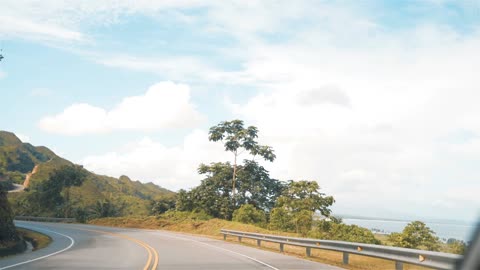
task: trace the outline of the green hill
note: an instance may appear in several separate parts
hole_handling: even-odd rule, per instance
[[[70,191],[70,200],[77,215],[86,217],[111,216],[145,215],[149,214],[152,201],[167,197],[173,197],[175,193],[151,183],[146,184],[132,180],[126,176],[115,178],[96,174],[83,169],[86,173],[86,179],[80,187],[72,187]],[[48,180],[50,176],[55,170],[67,165],[73,165],[73,163],[56,155],[52,150],[42,146],[36,147],[27,143],[23,143],[12,133],[0,130],[0,181],[4,184],[9,182],[22,184],[27,173],[31,172],[36,165],[38,165],[36,172],[31,176],[29,188],[22,192],[8,194],[13,212],[17,215],[56,216],[60,215],[59,209],[50,209],[34,203],[32,198],[40,191],[43,182]]]

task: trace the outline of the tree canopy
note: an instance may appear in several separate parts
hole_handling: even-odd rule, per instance
[[[230,121],[224,121],[217,125],[210,128],[209,135],[209,140],[215,142],[220,141],[224,142],[225,150],[233,153],[234,157],[232,180],[232,186],[231,193],[232,191],[233,204],[235,204],[236,197],[235,195],[236,191],[237,165],[237,159],[240,154],[246,151],[255,158],[255,156],[259,156],[268,161],[272,162],[276,157],[273,150],[270,146],[263,145],[259,145],[256,139],[258,138],[258,130],[256,127],[252,126],[245,128],[242,120],[234,120]]]
[[[29,194],[28,201],[31,202],[31,206],[40,205],[44,208],[55,209],[59,212],[59,210],[63,210],[63,217],[69,217],[71,213],[70,188],[74,186],[80,186],[86,178],[86,172],[81,165],[65,165],[53,171],[46,180],[36,185],[33,191]]]
[[[230,163],[217,162],[209,165],[201,164],[198,169],[198,173],[205,176],[200,185],[189,191],[180,191],[177,195],[176,209],[182,211],[191,211],[197,209],[201,209],[211,216],[227,219],[231,219],[233,211],[239,207],[234,205],[230,194],[233,188],[230,184],[234,169]],[[268,171],[255,161],[245,161],[245,165],[239,165],[238,184],[237,186],[238,192],[236,200],[238,205],[249,204],[268,212],[274,205],[277,198],[281,193],[284,187],[280,181],[270,178]]]
[[[422,248],[433,251],[439,251],[439,240],[434,231],[427,227],[426,224],[420,221],[413,221],[406,226],[401,233],[394,233],[390,234],[389,239],[395,246],[418,249],[418,248]]]
[[[311,230],[312,226],[314,213],[318,211],[325,216],[329,216],[331,212],[330,207],[334,202],[333,196],[325,196],[325,194],[320,192],[320,187],[316,181],[304,181],[289,181],[285,188],[283,190],[282,195],[276,200],[276,206],[272,211],[270,218],[270,228],[288,231],[293,231],[304,234]]]
[[[294,181],[290,180],[288,183],[286,188],[282,194],[277,201],[277,207],[283,207],[288,209],[293,212],[298,212],[304,210],[313,212],[318,211],[324,216],[329,216],[331,212],[330,207],[334,202],[334,198],[331,196],[325,196],[325,194],[320,192],[320,187],[317,181]]]

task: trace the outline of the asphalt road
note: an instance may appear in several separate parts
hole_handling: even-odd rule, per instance
[[[277,253],[213,239],[163,231],[130,229],[74,224],[42,223],[17,221],[16,226],[32,229],[46,234],[53,238],[53,242],[47,247],[40,250],[0,259],[0,270],[7,269],[146,269],[166,269],[170,270],[189,269],[228,270],[251,269],[291,269],[300,270],[323,269],[340,269],[340,268],[317,263]]]

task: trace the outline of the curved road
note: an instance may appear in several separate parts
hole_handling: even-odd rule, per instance
[[[166,269],[170,270],[183,269],[233,270],[246,269],[275,269],[279,270],[288,269],[304,270],[321,269],[340,269],[340,268],[321,264],[293,257],[213,239],[163,231],[118,228],[88,225],[72,224],[46,223],[16,221],[17,226],[39,231],[48,235],[53,238],[53,242],[47,247],[37,251],[0,259],[0,270],[7,269],[141,269],[145,270],[156,269]]]

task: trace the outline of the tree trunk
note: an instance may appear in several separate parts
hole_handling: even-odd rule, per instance
[[[233,171],[232,188],[232,195],[233,207],[235,207],[235,186],[237,165],[237,153],[235,150],[234,157],[234,166]]]

